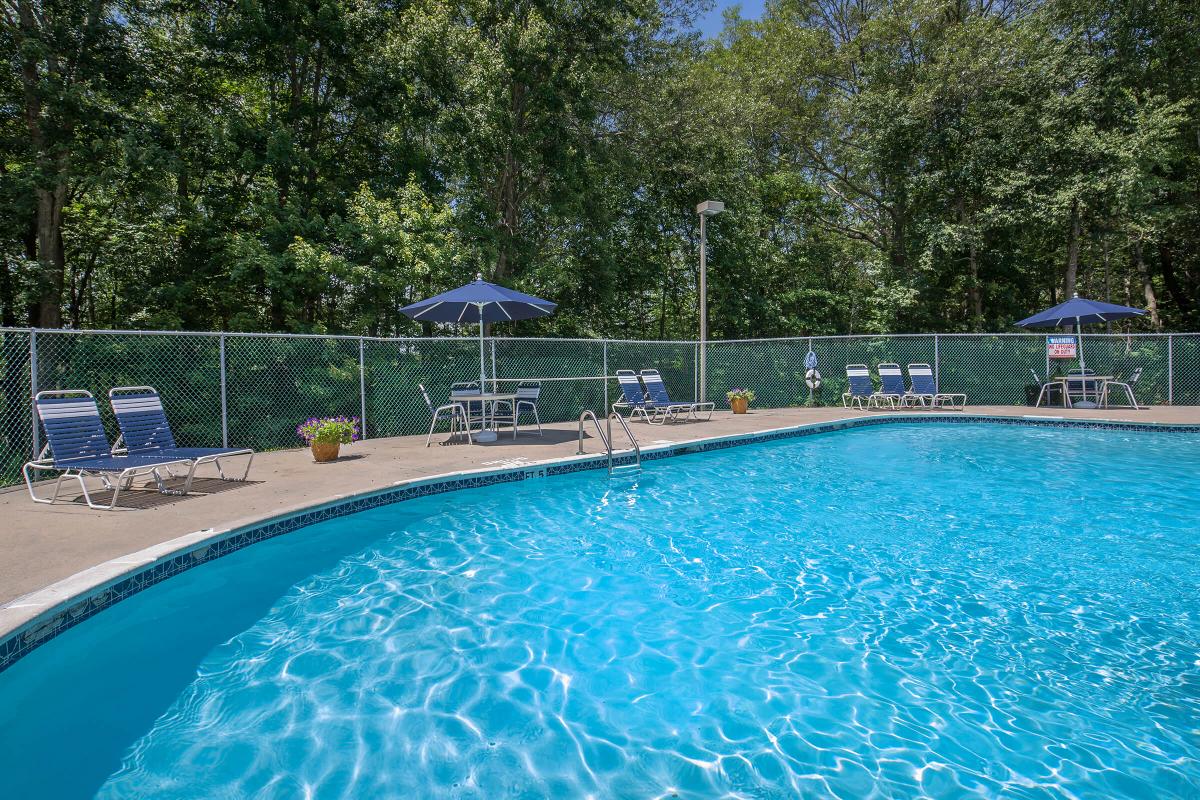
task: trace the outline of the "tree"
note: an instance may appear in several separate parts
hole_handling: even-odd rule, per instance
[[[30,323],[54,328],[61,324],[66,272],[63,229],[67,206],[86,180],[100,177],[124,122],[122,111],[129,106],[136,86],[137,64],[130,51],[128,39],[141,11],[134,3],[104,2],[100,0],[5,0],[0,5],[4,27],[0,45],[17,83],[8,85],[8,94],[15,99],[25,126],[24,152],[19,156],[25,184],[34,196],[33,246],[29,254],[38,264],[35,280],[35,304]]]

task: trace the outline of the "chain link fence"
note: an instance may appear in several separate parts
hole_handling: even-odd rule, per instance
[[[0,329],[0,486],[19,482],[21,464],[42,447],[41,434],[34,424],[31,396],[40,390],[82,388],[95,394],[111,439],[118,433],[105,396],[115,386],[150,385],[159,390],[178,440],[184,446],[244,446],[263,451],[299,445],[295,426],[310,416],[349,415],[364,417],[367,438],[425,433],[430,417],[417,386],[424,383],[436,405],[445,401],[451,382],[478,380],[480,346],[477,338],[426,338],[386,339],[330,336]],[[929,362],[943,391],[965,392],[973,405],[1020,405],[1033,402],[1030,394],[1046,374],[1060,374],[1076,363],[1047,360],[1044,334],[940,334],[934,335],[845,336],[710,342],[707,347],[706,399],[724,407],[727,389],[753,388],[758,408],[838,404],[846,388],[845,365]],[[545,422],[574,420],[583,409],[606,410],[619,396],[615,370],[657,368],[673,398],[691,400],[699,390],[697,342],[488,338],[484,344],[485,367],[502,390],[528,378],[542,381],[540,416]],[[1140,335],[1086,334],[1083,346],[1086,363],[1097,372],[1127,377],[1139,366],[1143,371],[1135,393],[1146,404],[1200,405],[1200,334]],[[824,382],[815,392],[805,384],[806,356],[814,352]]]

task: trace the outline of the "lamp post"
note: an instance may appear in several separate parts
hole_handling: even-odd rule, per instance
[[[699,216],[700,229],[700,264],[699,293],[700,297],[699,328],[700,345],[698,370],[699,374],[699,391],[697,401],[702,402],[706,401],[706,364],[707,318],[706,263],[706,218],[724,212],[724,203],[720,201],[706,200],[697,205],[696,210]]]

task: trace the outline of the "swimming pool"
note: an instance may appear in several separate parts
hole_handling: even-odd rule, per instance
[[[822,796],[1189,797],[1200,793],[1200,567],[1197,563],[1200,435],[921,423],[879,426],[652,462],[641,476],[607,480],[591,472],[423,498],[329,521],[256,545],[153,586],[35,650],[0,676],[0,780],[12,797],[765,797]]]

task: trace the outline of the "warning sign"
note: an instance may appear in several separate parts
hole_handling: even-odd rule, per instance
[[[1060,335],[1058,336],[1047,336],[1047,354],[1050,359],[1074,359],[1078,358],[1077,340],[1075,336]]]

